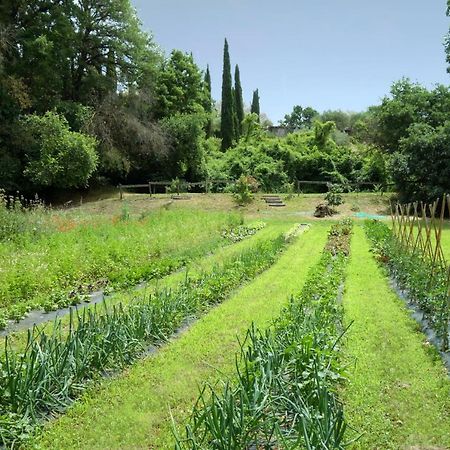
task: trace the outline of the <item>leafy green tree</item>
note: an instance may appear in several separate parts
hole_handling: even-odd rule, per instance
[[[262,136],[263,130],[262,132],[261,126],[259,122],[258,117],[255,113],[250,113],[245,116],[242,122],[242,136],[247,143],[253,138],[254,139]]]
[[[341,110],[327,110],[320,115],[320,119],[322,122],[333,121],[336,125],[337,130],[341,131],[345,131],[346,129],[350,129],[352,125],[352,118],[353,114],[351,113],[345,112]]]
[[[161,125],[166,132],[169,140],[169,151],[165,159],[166,174],[170,179],[179,178],[189,181],[198,181],[204,178],[205,170],[204,148],[203,144],[205,136],[204,129],[206,118],[204,113],[202,114],[177,114],[162,120]]]
[[[394,152],[399,150],[400,140],[408,136],[410,127],[414,124],[421,123],[436,127],[442,125],[448,117],[448,111],[450,111],[450,88],[446,86],[440,85],[436,86],[434,90],[429,91],[424,87],[407,79],[403,79],[393,84],[391,91],[391,96],[383,98],[381,105],[377,107],[372,108],[371,111],[375,118],[377,130],[376,143],[390,152]]]
[[[237,64],[235,67],[235,86],[234,90],[236,110],[237,122],[237,131],[238,139],[242,134],[242,123],[244,119],[244,108],[243,95],[241,83],[239,66]]]
[[[157,98],[155,112],[157,118],[169,117],[176,114],[191,114],[203,112],[206,97],[202,77],[202,73],[194,61],[192,55],[186,54],[178,50],[174,50],[171,54],[170,58],[164,63],[157,80],[156,93]]]
[[[401,139],[398,152],[394,153],[392,164],[392,175],[403,200],[410,202],[420,200],[431,201],[441,197],[445,193],[450,192],[450,120],[435,128],[427,124],[421,123],[414,124],[410,127],[408,136]]]
[[[326,148],[326,146],[331,137],[331,133],[335,128],[335,122],[326,122],[324,123],[317,121],[314,124],[314,129],[315,141],[318,147],[322,149]]]
[[[156,77],[162,58],[151,37],[142,31],[136,13],[129,0],[107,0],[99,2],[92,0],[32,0],[28,1],[6,0],[0,3],[0,50],[3,72],[0,76],[0,153],[4,157],[0,164],[6,163],[9,177],[1,177],[0,184],[8,189],[18,189],[34,193],[42,184],[36,176],[24,179],[23,173],[28,164],[29,150],[25,144],[27,134],[19,122],[19,117],[34,112],[41,115],[48,111],[56,111],[67,118],[71,131],[84,131],[87,126],[92,134],[99,132],[100,173],[107,173],[108,169],[102,167],[107,160],[102,156],[114,154],[122,166],[130,166],[121,173],[128,173],[132,166],[138,164],[135,148],[140,152],[143,144],[149,143],[149,135],[156,136],[154,119],[151,114],[145,114],[145,119],[141,120],[141,113],[127,106],[123,96],[117,95],[118,86],[123,92],[139,91],[153,97]],[[127,126],[122,123],[115,123],[112,129],[108,126],[114,122],[112,116],[128,118]],[[149,110],[152,103],[144,100],[139,104]],[[137,123],[139,130],[134,141],[130,137],[130,130],[137,132]],[[105,115],[105,105],[114,106]],[[113,146],[105,145],[106,141],[114,142]],[[100,124],[100,117],[107,120]],[[131,117],[135,112],[138,116]]]
[[[100,161],[99,174],[117,182],[129,177],[139,180],[148,179],[149,173],[153,175],[161,170],[160,165],[168,153],[167,137],[160,124],[153,121],[152,99],[147,92],[131,90],[118,95],[111,95],[98,105],[95,113],[87,123],[85,129],[97,138]]]
[[[100,2],[93,0],[65,1],[31,0],[26,2],[9,1],[4,3],[0,10],[0,21],[12,28],[14,39],[7,63],[8,74],[27,80],[34,109],[41,112],[51,109],[61,100],[68,100],[93,105],[110,93],[115,91],[117,82],[126,87],[137,86],[148,88],[154,78],[160,59],[160,54],[150,36],[142,31],[136,13],[129,0],[107,0]]]
[[[293,113],[285,115],[284,120],[279,123],[293,130],[298,129],[312,128],[313,121],[319,114],[317,111],[310,107],[304,108],[298,105],[295,105],[292,112]]]
[[[64,117],[52,112],[47,112],[44,116],[32,115],[26,116],[23,120],[31,139],[30,140],[29,162],[26,167],[25,173],[36,185],[63,188],[68,188],[85,186],[97,167],[98,157],[96,150],[96,140],[89,136],[76,132],[70,131],[68,123]]]
[[[259,92],[257,88],[253,93],[253,96],[251,106],[251,112],[252,114],[256,114],[258,118],[258,123],[260,120],[260,101]]]
[[[233,105],[234,101],[232,89],[231,62],[230,64],[229,48],[227,40],[225,38],[223,61],[222,90],[221,117],[221,126],[222,150],[226,150],[232,146],[234,139],[236,135],[235,130],[234,110]]]
[[[250,204],[254,200],[254,196],[251,190],[251,184],[249,180],[252,177],[241,175],[234,185],[233,190],[233,196],[236,203],[240,206],[244,206]]]

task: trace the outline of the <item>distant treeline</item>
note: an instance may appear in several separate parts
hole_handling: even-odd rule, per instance
[[[150,34],[145,33],[129,0],[72,0],[50,1],[39,0],[21,1],[8,0],[0,4],[0,187],[9,192],[19,191],[27,195],[105,184],[180,179],[199,181],[207,178],[236,179],[243,174],[252,176],[267,190],[281,189],[296,179],[318,179],[342,184],[355,181],[395,182],[400,192],[409,198],[431,198],[449,189],[450,157],[450,94],[447,86],[438,86],[430,91],[405,79],[394,84],[391,93],[380,104],[360,113],[329,111],[320,114],[311,107],[295,106],[282,122],[291,133],[286,137],[272,137],[265,131],[270,122],[261,111],[259,89],[254,90],[250,108],[245,107],[239,67],[235,64],[233,77],[228,44],[225,40],[221,101],[216,103],[211,96],[211,72],[198,67],[192,55],[176,50],[164,55]]]

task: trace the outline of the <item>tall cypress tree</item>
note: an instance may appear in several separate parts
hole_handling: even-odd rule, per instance
[[[251,113],[253,113],[257,114],[258,118],[258,123],[260,120],[260,102],[259,93],[258,89],[253,92],[253,97],[251,107]]]
[[[212,113],[212,96],[211,77],[209,68],[208,64],[206,71],[204,79],[205,95],[205,103],[204,108],[208,116],[208,120],[206,126],[206,130],[205,130],[207,138],[211,137],[213,132],[213,124],[211,115]]]
[[[233,111],[233,115],[234,133],[234,138],[237,142],[238,141],[240,137],[239,128],[239,123],[237,113],[236,97],[235,88],[232,88]]]
[[[237,134],[239,138],[242,134],[242,122],[244,118],[244,107],[243,96],[240,77],[240,72],[239,67],[240,66],[236,65],[235,70],[235,90],[234,88],[237,123]]]
[[[231,67],[227,40],[225,39],[223,63],[222,95],[221,114],[221,126],[222,150],[225,150],[231,147],[235,136],[233,112],[233,101],[232,84]]]

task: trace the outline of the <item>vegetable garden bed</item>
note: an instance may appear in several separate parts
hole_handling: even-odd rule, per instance
[[[177,435],[176,449],[195,449],[212,448],[216,449],[297,448],[313,449],[344,448],[346,425],[343,414],[343,409],[335,394],[335,386],[343,376],[343,369],[338,358],[338,350],[343,333],[342,324],[342,309],[337,300],[343,282],[351,232],[351,222],[345,221],[332,227],[326,248],[320,261],[312,270],[301,294],[292,298],[289,305],[269,329],[261,331],[252,326],[248,331],[236,363],[237,377],[215,385],[205,385],[195,406],[184,438]]]
[[[1,361],[0,402],[3,411],[0,423],[0,438],[7,445],[21,439],[46,416],[60,413],[82,392],[90,381],[101,375],[125,366],[144,353],[148,346],[164,342],[188,318],[202,313],[212,305],[220,302],[236,287],[271,265],[287,241],[281,236],[274,240],[263,243],[247,250],[224,265],[193,279],[188,279],[176,290],[163,291],[135,302],[124,308],[120,304],[100,312],[89,310],[72,317],[68,334],[62,334],[60,322],[56,322],[53,330],[50,334],[38,329],[30,330],[28,337],[28,342],[23,352],[18,353],[5,342],[5,353]]]

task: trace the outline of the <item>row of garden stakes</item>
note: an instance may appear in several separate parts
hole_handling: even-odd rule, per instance
[[[437,268],[447,271],[447,305],[448,321],[450,321],[450,266],[447,262],[443,251],[441,241],[446,209],[450,215],[450,195],[444,195],[441,201],[438,199],[432,203],[417,202],[405,204],[401,204],[397,203],[391,210],[394,234],[397,238],[403,248],[411,254],[417,254],[423,258],[431,261],[431,268],[429,282],[430,284]],[[443,345],[448,349],[448,341]],[[439,203],[440,205],[440,211],[439,215],[435,214],[439,211]]]

